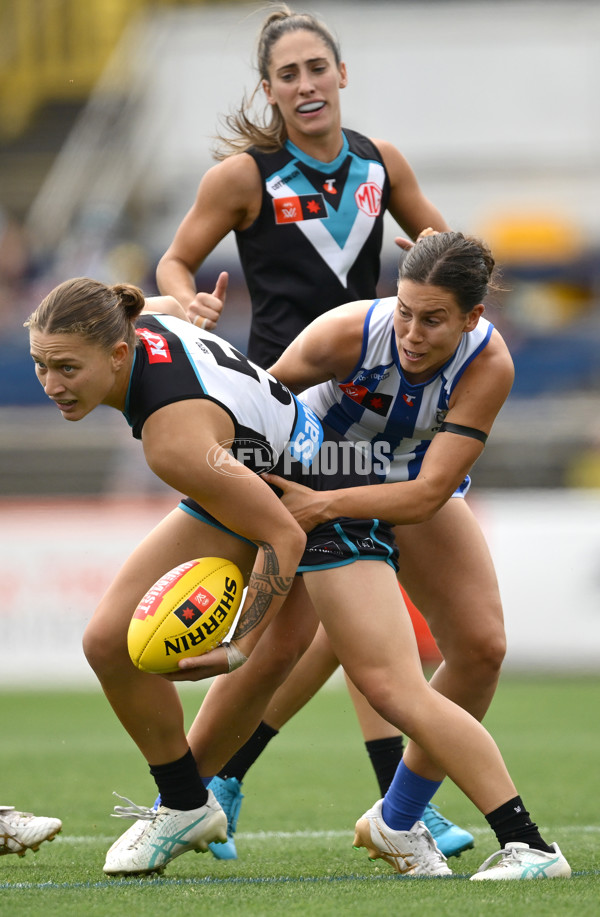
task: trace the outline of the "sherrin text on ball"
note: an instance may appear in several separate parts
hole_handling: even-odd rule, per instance
[[[228,634],[235,620],[243,594],[244,582],[240,569],[229,560],[215,557],[204,557],[185,562],[166,573],[149,589],[134,611],[128,630],[128,650],[133,663],[142,671],[159,674],[177,671],[179,659],[203,655],[218,646]]]

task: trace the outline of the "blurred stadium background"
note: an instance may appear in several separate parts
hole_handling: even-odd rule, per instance
[[[489,304],[489,315],[508,340],[518,369],[514,390],[475,469],[472,500],[491,544],[504,598],[510,646],[507,667],[599,671],[600,638],[600,16],[598,2],[509,0],[404,2],[400,0],[328,1],[292,5],[320,14],[339,38],[351,81],[343,96],[344,125],[393,141],[409,159],[423,187],[454,228],[485,236],[503,267],[506,292]],[[254,88],[253,44],[264,13],[263,4],[147,0],[3,0],[0,9],[0,572],[3,589],[0,618],[5,656],[1,680],[26,684],[33,676],[67,679],[89,677],[78,645],[83,624],[124,555],[174,501],[148,472],[122,418],[100,411],[80,425],[65,424],[47,404],[33,372],[22,322],[53,285],[73,275],[139,283],[148,294],[155,292],[154,271],[211,160],[211,148],[220,118]],[[220,332],[244,351],[250,311],[232,239],[227,239],[199,271],[199,286],[211,290],[220,269],[230,270],[232,281]],[[380,287],[383,296],[394,292],[397,255],[390,223]]]

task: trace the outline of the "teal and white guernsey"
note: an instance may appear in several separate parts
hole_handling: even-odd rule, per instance
[[[416,385],[408,382],[402,371],[394,333],[393,318],[397,302],[396,296],[374,301],[365,318],[361,355],[356,367],[346,379],[325,382],[302,393],[301,398],[310,406],[323,422],[354,443],[362,443],[371,456],[373,469],[381,480],[402,481],[415,479],[419,473],[425,453],[446,415],[451,395],[466,368],[489,342],[493,328],[490,322],[481,317],[474,331],[464,333],[456,351],[444,366],[428,381]],[[467,477],[456,494],[465,493],[471,480]]]
[[[234,428],[234,438],[229,450],[217,449],[197,458],[199,462],[207,461],[224,476],[229,473],[227,454],[258,474],[270,470],[319,490],[376,483],[375,479],[361,470],[344,471],[345,441],[334,431],[326,431],[316,415],[275,378],[254,364],[222,338],[171,315],[141,314],[136,323],[137,341],[124,412],[135,438],[141,439],[145,422],[153,413],[170,404],[187,400],[206,399],[220,406],[231,418]],[[318,526],[309,533],[299,572],[338,566],[364,559],[383,560],[397,570],[397,549],[390,524],[376,519],[336,519]],[[229,532],[232,536],[246,540],[222,524],[193,499],[186,497],[180,503],[181,509],[203,522]],[[328,463],[320,460],[326,450]]]
[[[238,460],[258,473],[272,469],[285,451],[304,467],[310,467],[323,442],[323,428],[318,418],[275,378],[250,362],[225,340],[176,317],[168,315],[143,314],[135,325],[138,339],[128,392],[125,414],[135,438],[141,438],[143,425],[150,414],[173,402],[192,399],[208,399],[221,406],[231,418],[235,427],[235,439],[231,450]]]

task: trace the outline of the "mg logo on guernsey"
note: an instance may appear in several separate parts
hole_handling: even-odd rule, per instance
[[[367,182],[361,184],[355,193],[355,199],[358,209],[371,217],[375,217],[379,215],[381,207],[382,189],[374,182]]]
[[[172,359],[166,339],[161,335],[144,328],[137,328],[136,333],[143,343],[148,355],[149,363],[171,363]]]

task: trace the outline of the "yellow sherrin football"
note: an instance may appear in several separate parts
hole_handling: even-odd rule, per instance
[[[238,612],[243,592],[244,582],[240,569],[231,561],[215,557],[203,557],[183,563],[161,577],[148,591],[135,610],[128,629],[128,650],[133,663],[142,671],[162,674],[177,671],[179,659],[206,653],[220,644],[229,632]]]

